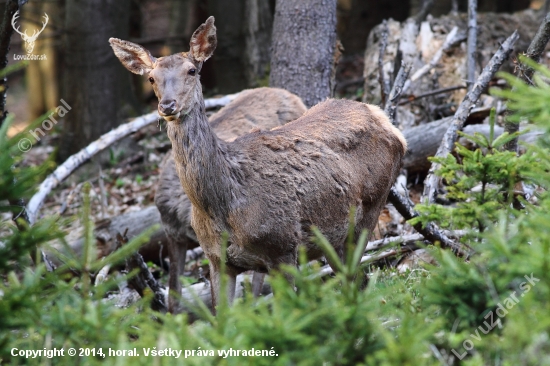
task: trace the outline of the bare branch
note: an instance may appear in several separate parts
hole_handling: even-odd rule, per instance
[[[443,233],[435,224],[430,223],[424,227],[419,223],[414,226],[415,230],[422,234],[425,239],[433,243],[439,242],[442,248],[450,248],[456,254],[460,256],[468,256],[471,248],[464,248],[460,245],[454,242]],[[408,220],[419,216],[417,212],[414,209],[412,203],[408,197],[403,197],[393,186],[389,194],[388,199],[405,219]]]
[[[32,197],[27,206],[27,210],[29,218],[29,222],[32,226],[36,221],[38,212],[42,205],[47,195],[74,171],[85,162],[89,160],[95,155],[115,142],[126,136],[137,131],[143,127],[157,121],[159,117],[157,111],[149,114],[139,117],[126,124],[122,125],[115,129],[105,134],[82,150],[70,157],[42,182],[37,193]]]
[[[415,20],[418,26],[424,21],[430,12],[434,4],[434,0],[423,0],[422,3],[420,11],[415,16]]]
[[[525,56],[538,63],[550,39],[550,13],[547,13],[539,28],[528,49]],[[512,122],[505,118],[505,132],[511,134],[519,131],[519,124],[515,122]],[[528,67],[523,69],[519,76],[524,82],[530,83],[534,70]],[[518,145],[518,140],[517,138],[510,141],[504,145],[504,148],[509,151],[517,151]],[[547,0],[545,7],[550,4],[550,0]]]
[[[381,104],[384,105],[386,104],[386,100],[390,92],[390,82],[389,78],[386,78],[384,68],[383,66],[384,62],[384,57],[387,45],[388,39],[388,25],[385,19],[382,24],[381,39],[379,45],[379,57],[378,61],[379,75],[379,79],[381,98]]]
[[[385,108],[385,112],[388,116],[392,124],[396,126],[395,113],[401,92],[410,71],[410,67],[403,64],[398,73],[389,98],[386,103]],[[424,228],[419,224],[415,226],[416,230],[433,243],[440,242],[442,247],[450,247],[460,255],[465,255],[463,250],[456,244],[442,233],[438,229],[435,225],[431,224]],[[401,215],[408,220],[419,215],[413,210],[413,204],[408,196],[402,196],[394,185],[391,189],[387,200],[391,202]]]
[[[126,259],[126,266],[129,272],[137,268],[138,272],[135,276],[129,279],[129,282],[139,294],[143,298],[147,286],[153,291],[154,295],[151,305],[152,309],[163,313],[167,311],[167,303],[164,290],[163,289],[152,275],[140,254],[136,252]],[[117,240],[120,245],[128,243],[127,230],[123,235],[117,234]]]
[[[473,87],[473,82],[476,78],[476,62],[475,62],[477,51],[477,0],[468,0],[468,28],[467,51],[467,76],[468,90],[470,91]]]
[[[438,64],[442,57],[445,52],[447,52],[458,44],[466,39],[465,34],[462,32],[459,33],[458,27],[454,27],[448,34],[443,44],[434,55],[428,64],[425,65],[419,69],[411,76],[410,83],[406,84],[405,88],[405,92],[407,91],[413,81],[414,82],[422,77],[427,74]]]
[[[399,105],[404,105],[410,103],[419,99],[427,97],[445,93],[467,88],[463,85],[457,85],[451,87],[443,88],[435,90],[415,96],[416,95],[412,95],[408,96],[406,100],[399,102]]]
[[[483,71],[472,88],[466,95],[453,117],[453,120],[443,138],[440,146],[436,154],[437,158],[445,156],[451,152],[457,137],[457,132],[462,129],[465,121],[483,91],[487,89],[488,84],[500,67],[509,56],[513,49],[513,45],[520,38],[516,30],[500,47]],[[427,203],[431,203],[435,202],[437,192],[440,181],[434,172],[440,168],[439,164],[433,163],[424,182],[424,191],[421,201]]]
[[[458,12],[458,0],[452,0],[452,4],[451,13],[453,14],[457,14]]]
[[[163,289],[152,275],[144,261],[142,256],[138,253],[134,253],[127,261],[127,266],[129,270],[138,269],[139,271],[137,275],[128,281],[143,298],[145,292],[145,288],[148,287],[153,291],[154,295],[151,307],[154,310],[166,313],[167,309],[165,297]]]
[[[392,88],[385,106],[384,110],[394,125],[397,126],[397,121],[395,120],[395,116],[398,103],[406,81],[407,81],[412,65],[403,63],[398,73]]]

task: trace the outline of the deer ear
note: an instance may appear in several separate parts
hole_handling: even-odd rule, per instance
[[[133,73],[142,75],[151,71],[154,67],[154,63],[156,60],[150,53],[150,52],[143,47],[137,44],[115,38],[110,38],[109,41],[112,48],[116,56],[127,69]]]
[[[199,26],[192,36],[190,43],[190,55],[192,59],[196,62],[203,62],[212,56],[217,44],[216,32],[216,28],[214,24],[214,17],[210,16],[206,21],[206,22]]]

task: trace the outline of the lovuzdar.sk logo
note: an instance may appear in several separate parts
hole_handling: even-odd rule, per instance
[[[45,54],[41,55],[35,55],[32,53],[34,49],[36,40],[45,28],[48,23],[49,19],[48,15],[45,13],[44,17],[45,21],[41,23],[43,28],[38,31],[37,29],[33,30],[32,36],[27,34],[27,29],[23,32],[19,31],[19,26],[16,25],[16,21],[19,16],[19,10],[13,15],[11,24],[14,30],[19,34],[20,34],[22,39],[25,43],[26,55],[18,55],[14,54],[14,60],[46,60],[47,58]]]

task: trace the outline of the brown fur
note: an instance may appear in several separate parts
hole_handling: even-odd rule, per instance
[[[188,70],[199,62],[190,54],[187,62],[177,70],[153,69],[149,75],[162,80],[154,89],[160,104],[166,101],[176,101],[177,107],[168,115],[162,115],[168,122],[167,132],[172,143],[177,172],[182,186],[192,204],[191,223],[210,263],[214,305],[219,297],[221,247],[222,233],[228,233],[227,263],[229,300],[233,300],[236,275],[245,270],[268,271],[282,264],[296,265],[298,246],[303,245],[312,258],[320,256],[321,252],[310,240],[310,228],[315,224],[328,239],[342,258],[351,206],[357,207],[355,218],[357,233],[364,229],[373,230],[378,216],[401,166],[401,160],[406,148],[405,140],[397,129],[393,128],[381,110],[377,107],[347,100],[327,100],[314,107],[300,118],[282,127],[269,131],[255,131],[230,142],[221,141],[214,133],[206,118],[201,87],[197,77],[188,75]],[[209,38],[200,33],[194,35],[194,42],[210,42]],[[179,84],[165,82],[174,78]],[[205,44],[200,49],[209,49],[211,45]]]
[[[210,124],[218,137],[226,141],[231,141],[255,128],[269,129],[299,118],[307,109],[299,97],[282,89],[272,88],[259,88],[242,91],[237,98],[219,111],[210,117]],[[169,242],[168,250],[170,261],[169,288],[176,293],[181,293],[181,284],[178,278],[183,275],[186,258],[186,250],[198,246],[198,241],[190,223],[191,204],[184,192],[177,174],[174,159],[170,151],[161,164],[161,172],[155,196],[155,203],[160,213],[163,226]],[[178,311],[176,298],[169,297],[169,311],[173,313]]]

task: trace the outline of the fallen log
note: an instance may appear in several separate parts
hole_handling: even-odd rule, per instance
[[[451,123],[453,117],[448,117],[443,119],[410,128],[403,132],[408,144],[408,151],[403,160],[403,166],[409,173],[426,172],[430,167],[430,163],[427,159],[435,155],[440,144],[440,142]],[[473,124],[465,126],[462,132],[472,135],[477,132],[481,133],[487,137],[489,136],[489,125],[483,124]],[[535,128],[527,133],[520,136],[520,141],[531,144],[535,142],[543,133],[543,131]],[[495,126],[495,138],[501,135],[504,131],[503,127]],[[488,115],[489,110],[486,110]]]
[[[156,224],[161,225],[160,214],[155,206],[150,206],[137,211],[127,213],[97,222],[94,232],[98,255],[98,259],[105,257],[112,253],[117,248],[116,237],[117,233],[122,233],[128,228],[127,236],[130,240],[142,233],[146,228]],[[167,264],[163,261],[168,255],[167,251],[168,241],[162,228],[154,232],[150,238],[149,242],[145,244],[140,248],[139,252],[143,257],[146,262],[154,262],[167,270]],[[187,262],[197,260],[203,256],[203,249],[196,243],[196,247],[192,247],[188,249],[186,254]],[[78,255],[82,253],[84,242],[84,238],[80,238],[68,244],[72,251]],[[55,265],[62,265],[56,258],[56,253],[46,251],[52,258]],[[62,247],[54,246],[55,250],[62,250]]]
[[[208,309],[212,311],[212,304],[210,284],[209,280],[204,282],[200,282],[183,288],[182,290],[180,302],[181,306],[178,312],[191,312],[198,307],[197,300],[202,302]],[[235,298],[241,298],[245,296],[247,286],[253,292],[253,276],[248,274],[241,274],[237,276],[236,285]],[[266,282],[263,283],[259,292],[260,295],[266,295],[272,293],[271,286]],[[168,298],[168,289],[163,289],[166,301]]]
[[[94,232],[94,237],[96,241],[98,259],[105,257],[112,253],[117,248],[116,235],[127,231],[128,238],[132,239],[137,236],[149,227],[156,224],[161,225],[159,212],[155,206],[150,206],[141,210],[128,213],[111,218],[99,221],[96,225]],[[141,247],[139,252],[144,258],[146,262],[151,261],[160,265],[164,264],[162,260],[167,256],[167,249],[168,241],[162,228],[153,233],[149,242]],[[62,264],[57,257],[56,251],[64,251],[63,247],[54,244],[51,248],[55,251],[44,250],[54,264],[58,266]],[[84,238],[82,237],[68,244],[71,250],[78,256],[82,254],[84,243]]]

